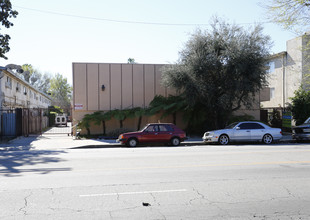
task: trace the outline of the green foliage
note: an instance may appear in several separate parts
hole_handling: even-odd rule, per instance
[[[21,66],[24,71],[23,73],[19,73],[22,78],[30,84],[36,88],[40,91],[45,93],[47,94],[50,87],[50,83],[51,77],[49,74],[45,73],[44,74],[33,68],[31,64],[25,64]]]
[[[232,116],[229,121],[228,124],[230,124],[234,122],[249,121],[254,121],[255,119],[254,117],[250,115],[244,114],[245,115],[240,115]]]
[[[120,129],[116,129],[107,133],[107,136],[113,138],[117,138],[120,134],[128,132],[132,132],[132,130],[125,128],[118,128]]]
[[[49,112],[48,116],[49,122],[49,127],[51,127],[51,126],[55,125],[55,120],[57,113],[55,112]]]
[[[300,88],[299,90],[295,91],[295,95],[292,99],[292,114],[294,119],[296,120],[296,124],[298,125],[303,123],[310,115],[310,91],[305,91],[304,89]]]
[[[271,113],[269,123],[271,127],[278,127],[276,128],[282,127],[282,118],[280,113],[277,109],[273,109],[272,114]]]
[[[225,126],[233,112],[237,110],[242,106],[251,108],[256,93],[266,85],[266,74],[265,65],[268,59],[271,44],[269,36],[263,35],[261,26],[256,26],[251,30],[246,30],[236,25],[232,25],[215,18],[211,25],[211,29],[204,32],[200,30],[196,31],[191,37],[184,48],[180,53],[180,58],[177,64],[168,66],[163,69],[162,81],[165,86],[176,89],[181,92],[187,103],[193,109],[205,110],[200,120],[205,120],[205,123],[212,123],[212,128],[217,128]]]
[[[63,110],[58,106],[50,106],[49,105],[48,110],[49,125],[50,127],[54,125],[55,125],[55,119],[58,113],[59,114],[63,114]]]
[[[93,119],[92,115],[88,114],[87,114],[85,115],[84,115],[83,119],[80,121],[79,122],[77,127],[81,129],[85,128],[87,131],[87,135],[90,135],[90,124]]]
[[[268,17],[271,21],[276,23],[280,25],[286,29],[292,30],[294,29],[296,33],[302,33],[309,30],[310,14],[309,15],[310,9],[310,2],[307,0],[270,0],[264,5],[267,10]]]
[[[48,109],[49,112],[55,112],[57,114],[63,114],[63,109],[62,109],[58,106],[49,106]]]
[[[184,112],[188,106],[184,97],[180,96],[175,96],[171,95],[167,97],[162,96],[160,95],[156,95],[152,101],[150,103],[148,111],[150,115],[156,114],[162,111],[161,119],[171,115],[173,116],[173,123],[176,124],[176,114],[179,112]]]
[[[130,64],[135,64],[136,63],[134,58],[128,58],[127,63]]]
[[[14,25],[8,19],[13,17],[15,18],[18,14],[18,12],[14,10],[12,10],[12,5],[10,1],[11,0],[1,0],[0,3],[1,11],[0,16],[0,20],[2,24],[5,28],[9,28]],[[10,50],[9,44],[10,36],[6,34],[1,34],[0,32],[0,57],[6,59],[8,58],[4,55]]]
[[[68,84],[67,79],[60,74],[56,74],[51,80],[50,82],[50,86],[49,93],[50,93],[53,100],[56,104],[57,105],[64,109],[66,109],[70,108],[71,103],[70,105],[72,87]]]

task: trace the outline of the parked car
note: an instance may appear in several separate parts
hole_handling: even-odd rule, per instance
[[[140,131],[125,133],[121,134],[117,140],[117,142],[119,142],[128,146],[133,147],[134,147],[140,143],[168,143],[174,146],[177,146],[186,139],[186,135],[184,131],[180,129],[175,125],[170,123],[151,123],[153,124],[148,124]]]
[[[292,128],[292,138],[298,140],[310,140],[310,116],[302,125],[296,126]]]
[[[205,132],[202,138],[205,143],[214,142],[224,145],[226,145],[231,142],[254,141],[261,141],[266,144],[270,144],[274,141],[279,140],[282,136],[282,132],[280,128],[272,128],[265,124],[260,122],[250,121],[246,121],[242,122],[236,122],[229,125],[224,129]]]

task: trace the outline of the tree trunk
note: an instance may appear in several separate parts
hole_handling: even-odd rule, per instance
[[[176,126],[176,113],[177,112],[173,113],[173,122]]]
[[[137,130],[140,131],[141,124],[142,120],[142,116],[140,116],[138,120],[138,126]]]
[[[104,120],[102,121],[103,129],[103,135],[106,135],[106,125]]]

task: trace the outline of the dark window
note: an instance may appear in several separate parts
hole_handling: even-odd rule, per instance
[[[251,123],[251,127],[253,127],[250,129],[263,129],[265,128],[261,125],[257,123]]]
[[[168,131],[173,131],[173,130],[170,125],[159,125],[160,132],[161,131],[165,132]]]
[[[152,125],[148,126],[148,128],[146,130],[146,131],[151,132],[155,132],[159,131],[159,130],[157,125]]]
[[[246,129],[263,129],[265,128],[261,125],[257,123],[243,123],[239,125],[240,129],[243,129],[241,130]]]

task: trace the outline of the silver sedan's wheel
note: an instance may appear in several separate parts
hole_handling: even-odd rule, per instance
[[[263,137],[263,143],[267,144],[271,144],[273,142],[273,138],[272,135],[268,134],[265,134]]]
[[[136,147],[138,143],[136,139],[134,138],[132,138],[128,140],[128,146],[131,147]]]
[[[218,140],[219,144],[223,145],[227,145],[229,142],[229,137],[226,135],[224,134],[220,136]]]
[[[173,146],[177,146],[181,143],[180,142],[179,138],[175,137],[171,139],[171,143]]]

